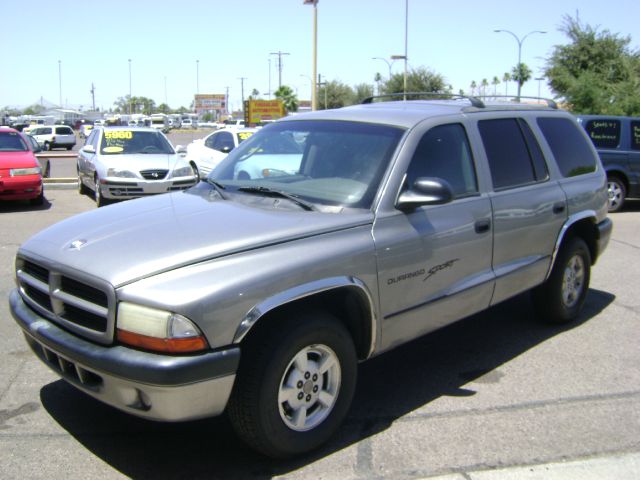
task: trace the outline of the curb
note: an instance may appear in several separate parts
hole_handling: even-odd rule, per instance
[[[43,183],[46,189],[52,190],[75,189],[78,187],[78,182],[77,178],[73,177],[71,178],[44,178]]]

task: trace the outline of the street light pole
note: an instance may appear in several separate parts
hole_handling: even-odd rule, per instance
[[[380,57],[372,57],[373,60],[381,60],[383,61],[387,64],[388,68],[389,74],[388,78],[391,79],[392,71],[392,66],[395,60],[394,60],[390,62],[384,58]]]
[[[539,77],[534,79],[537,81],[538,81],[538,99],[542,98],[541,97],[541,81],[544,80],[544,77]]]
[[[522,71],[521,66],[521,57],[522,45],[527,37],[535,33],[546,34],[546,31],[535,30],[530,32],[525,35],[520,39],[516,34],[509,30],[497,29],[493,31],[496,33],[508,33],[514,37],[518,44],[518,61],[516,69],[518,76],[517,101],[520,101],[522,81],[521,74]]]
[[[239,77],[239,78],[241,81],[241,99],[242,103],[241,108],[244,114],[244,80],[248,79],[246,78],[248,77]]]
[[[403,93],[404,91],[403,99],[406,100],[407,84],[408,70],[407,72],[408,50],[408,0],[405,0],[405,41],[404,64],[404,80]]]
[[[63,108],[62,103],[62,88],[61,69],[61,60],[58,60],[59,72],[59,102],[60,108]]]
[[[131,115],[132,111],[132,91],[131,72],[131,59],[128,59],[129,69],[129,115]]]

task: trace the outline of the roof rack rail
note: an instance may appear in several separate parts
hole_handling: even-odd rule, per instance
[[[400,97],[404,99],[407,97],[422,97],[428,97],[445,98],[468,99],[472,106],[479,108],[484,108],[485,104],[477,97],[443,92],[408,92],[404,93],[400,93],[393,93],[368,97],[361,101],[362,104],[371,104],[375,99],[388,98],[396,99]]]
[[[559,108],[557,104],[554,100],[546,98],[533,96],[522,96],[518,97],[509,95],[490,95],[490,99],[495,99],[506,98],[510,99],[511,103],[522,103],[521,100],[524,99],[536,100],[545,102],[549,108],[555,109]]]

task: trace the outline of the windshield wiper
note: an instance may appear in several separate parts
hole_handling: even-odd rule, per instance
[[[301,199],[295,195],[290,194],[286,192],[278,190],[274,190],[266,187],[260,186],[254,187],[239,187],[238,190],[239,191],[251,193],[255,193],[280,197],[285,198],[295,203],[300,206],[304,209],[308,211],[313,211],[317,210],[314,205]]]
[[[226,196],[221,191],[226,189],[225,185],[215,180],[216,179],[207,178],[206,180],[208,184],[212,185],[213,186],[215,190],[223,200],[226,200]]]

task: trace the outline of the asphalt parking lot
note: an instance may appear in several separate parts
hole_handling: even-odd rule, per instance
[[[580,320],[568,326],[549,326],[536,321],[526,294],[360,365],[357,394],[347,420],[334,439],[320,451],[293,461],[271,461],[254,453],[237,440],[225,417],[178,424],[159,424],[135,418],[101,404],[63,382],[32,355],[9,313],[7,297],[13,286],[13,259],[18,246],[32,234],[68,216],[96,208],[92,200],[71,190],[46,189],[46,204],[36,209],[25,204],[0,204],[0,382],[0,477],[4,479],[231,478],[354,479],[408,479],[446,476],[447,480],[582,478],[640,479],[640,295],[640,202],[629,202],[626,211],[613,215],[614,229],[610,246],[592,271],[591,290]]]

